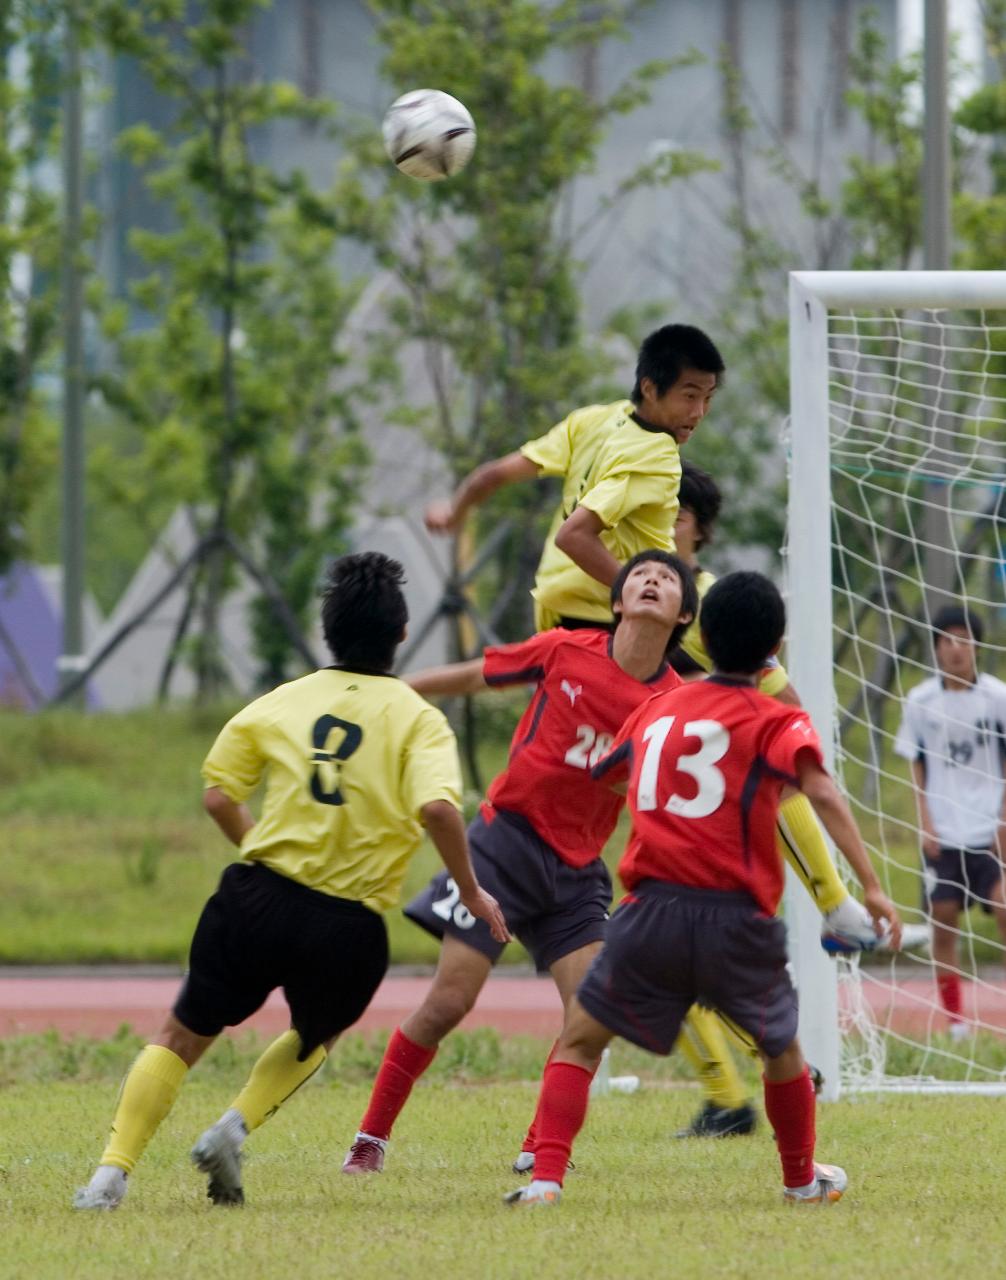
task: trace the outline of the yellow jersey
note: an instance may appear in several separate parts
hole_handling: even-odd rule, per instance
[[[608,622],[612,619],[609,588],[590,576],[555,545],[555,535],[566,518],[579,506],[585,506],[602,521],[601,542],[622,563],[648,547],[673,551],[681,468],[677,444],[669,433],[634,421],[631,400],[577,409],[542,437],[522,445],[520,452],[539,467],[544,475],[562,477],[562,503],[554,515],[540,560],[533,592],[538,630],[548,629],[564,616]]]
[[[699,666],[707,673],[712,670],[712,661],[704,645],[701,633],[699,613],[686,630],[680,642],[680,648]],[[771,658],[764,669],[758,686],[760,691],[770,696],[776,695],[789,683],[786,671],[776,658]],[[706,570],[698,569],[694,574],[700,602],[716,580],[716,576]]]
[[[319,892],[361,902],[379,912],[397,903],[407,864],[421,841],[420,810],[437,799],[461,808],[461,780],[456,741],[443,714],[395,677],[329,667],[281,686],[248,705],[225,725],[201,767],[206,787],[219,787],[233,802],[243,803],[264,776],[267,784],[260,818],[241,842],[241,859],[258,862]]]

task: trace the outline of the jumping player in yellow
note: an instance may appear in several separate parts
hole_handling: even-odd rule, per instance
[[[563,493],[544,546],[533,590],[537,628],[609,625],[612,619],[608,592],[623,562],[647,546],[674,551],[682,466],[678,449],[687,443],[709,409],[725,367],[721,355],[707,335],[697,328],[673,323],[651,333],[640,347],[631,399],[576,410],[542,437],[527,442],[517,451],[484,464],[464,478],[452,498],[429,505],[424,519],[432,532],[450,533],[460,529],[468,512],[505,484],[549,476],[562,477]],[[871,947],[877,941],[871,922],[842,884],[806,797],[796,793],[780,806],[779,846],[821,911],[850,917],[833,923],[849,946]],[[747,1103],[747,1091],[712,1016],[697,1010],[687,1018],[681,1046],[696,1065],[707,1094],[707,1103],[688,1136],[721,1136],[752,1131],[756,1116]],[[794,705],[800,703],[783,668],[776,663],[763,675],[762,691]]]
[[[457,886],[460,902],[503,943],[510,938],[497,902],[479,887],[470,860],[460,809],[460,774],[455,740],[442,714],[389,672],[407,623],[401,566],[377,552],[343,557],[333,565],[322,607],[323,629],[336,664],[281,686],[248,705],[224,727],[203,765],[205,809],[242,855],[223,872],[219,888],[204,908],[192,941],[188,976],[158,1036],[142,1050],[124,1080],[108,1143],[90,1183],[74,1195],[75,1209],[114,1210],[125,1196],[128,1178],[192,1067],[225,1027],[241,1024],[280,986],[290,1007],[291,1027],[265,1050],[230,1109],[198,1139],[191,1159],[209,1178],[208,1195],[215,1204],[242,1204],[241,1153],[245,1136],[259,1126],[320,1067],[334,1039],[361,1016],[386,972],[389,950],[382,912],[396,903],[406,868],[425,826]],[[267,790],[257,822],[244,802],[264,777]]]

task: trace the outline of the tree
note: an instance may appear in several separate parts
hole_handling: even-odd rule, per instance
[[[42,186],[38,167],[52,150],[57,119],[59,71],[52,32],[57,29],[55,5],[25,0],[0,0],[0,55],[3,59],[3,77],[0,83],[0,207],[3,229],[0,239],[0,574],[28,550],[24,525],[56,459],[56,437],[50,409],[39,389],[39,376],[54,353],[58,333],[57,316],[59,221],[55,200]]]
[[[133,287],[129,305],[98,299],[106,336],[118,349],[118,368],[98,381],[108,404],[138,432],[139,446],[131,459],[98,458],[97,481],[111,498],[142,509],[153,492],[187,503],[204,551],[192,573],[174,652],[182,652],[189,627],[196,628],[190,647],[202,697],[219,693],[225,681],[219,646],[219,611],[238,560],[257,577],[266,599],[255,612],[255,627],[266,683],[283,679],[323,556],[337,550],[351,512],[351,469],[362,462],[346,395],[332,389],[337,339],[356,292],[341,281],[331,261],[337,232],[302,176],[276,174],[255,158],[257,133],[280,120],[326,121],[332,108],[283,83],[258,81],[242,47],[247,24],[267,0],[206,0],[195,10],[183,0],[153,0],[140,8],[124,0],[99,0],[89,11],[90,30],[114,52],[133,58],[156,90],[175,106],[174,119],[163,131],[142,123],[124,131],[119,143],[171,217],[169,230],[133,229],[129,241],[150,269]]]
[[[599,143],[611,121],[647,101],[654,82],[696,56],[649,62],[606,99],[596,100],[585,88],[547,78],[542,64],[557,51],[586,50],[622,34],[628,7],[619,0],[562,0],[549,6],[528,0],[372,0],[388,81],[400,91],[420,85],[447,85],[472,111],[478,130],[477,153],[463,176],[424,186],[391,170],[371,123],[357,130],[337,188],[343,227],[370,243],[377,261],[399,285],[378,342],[381,364],[392,365],[404,344],[419,344],[429,382],[429,404],[399,403],[396,416],[422,430],[458,477],[478,463],[512,448],[589,399],[611,365],[598,340],[585,334],[581,323],[577,253],[585,223],[575,221],[574,183],[594,168]],[[526,592],[541,547],[544,495],[521,486],[494,499],[493,512],[476,527],[484,535],[503,509],[514,517],[514,535],[494,563],[492,622],[508,634],[526,634],[531,621]],[[593,226],[639,186],[672,182],[711,166],[695,153],[667,151],[628,174],[586,219]]]

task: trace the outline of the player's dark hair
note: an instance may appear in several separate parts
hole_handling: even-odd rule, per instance
[[[643,378],[649,378],[655,386],[657,395],[661,396],[675,384],[684,370],[689,368],[716,375],[718,385],[725,368],[724,361],[714,344],[704,332],[693,326],[672,323],[655,331],[645,338],[639,350],[631,399],[638,406],[643,398],[641,385]]]
[[[402,588],[405,579],[402,564],[378,552],[345,555],[331,564],[323,593],[321,616],[326,643],[337,663],[382,672],[390,670],[408,618],[408,610]]]
[[[942,633],[953,627],[965,629],[976,643],[981,643],[984,635],[984,624],[979,616],[964,606],[956,605],[943,606],[932,619],[933,644],[940,639]]]
[[[679,506],[692,512],[696,520],[698,535],[696,550],[700,549],[711,539],[713,527],[718,517],[722,502],[722,493],[712,476],[690,462],[682,460],[682,474],[679,491]]]
[[[677,623],[671,633],[667,648],[668,653],[677,645],[692,619],[696,616],[699,606],[699,596],[693,573],[684,561],[672,553],[657,549],[649,549],[637,553],[622,567],[611,588],[611,600],[612,608],[621,602],[622,591],[627,577],[637,565],[647,562],[657,562],[671,568],[677,575],[681,584],[681,615],[687,615],[686,619]],[[616,628],[621,618],[617,613],[615,619]]]
[[[785,632],[786,620],[785,604],[778,589],[770,579],[757,572],[741,571],[727,574],[712,586],[702,601],[700,626],[707,650],[717,671],[732,674],[754,674],[763,667]]]

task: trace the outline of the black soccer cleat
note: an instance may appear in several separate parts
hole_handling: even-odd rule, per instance
[[[678,1138],[692,1138],[696,1137],[717,1138],[732,1136],[746,1136],[754,1132],[757,1122],[757,1114],[753,1106],[747,1103],[737,1108],[725,1108],[707,1101],[688,1127],[680,1130],[674,1135]]]

